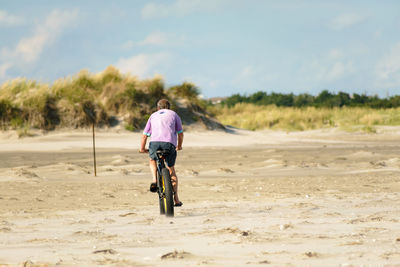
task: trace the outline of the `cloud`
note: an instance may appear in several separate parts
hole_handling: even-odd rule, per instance
[[[185,41],[185,38],[172,33],[158,32],[153,32],[148,35],[141,41],[136,42],[131,40],[128,41],[124,43],[121,47],[125,49],[129,49],[134,47],[137,46],[178,46],[182,45]]]
[[[149,54],[141,54],[127,58],[120,59],[115,65],[124,73],[130,73],[138,76],[142,78],[148,77],[158,73],[162,69],[169,65],[173,58],[171,54],[160,52],[161,53]]]
[[[1,77],[5,77],[7,70],[13,67],[23,68],[28,63],[32,63],[38,60],[44,49],[52,45],[62,33],[63,30],[68,27],[74,22],[78,14],[78,11],[65,11],[53,10],[46,18],[43,22],[35,26],[32,36],[21,38],[15,48],[3,48],[0,57],[4,63],[0,66],[1,74],[0,72]]]
[[[330,27],[335,30],[341,30],[352,27],[353,26],[363,21],[368,17],[359,14],[353,13],[344,13],[346,14],[342,14],[333,19],[330,24]]]
[[[150,3],[144,6],[142,10],[141,9],[141,14],[143,18],[157,18],[173,16],[185,16],[195,12],[204,11],[212,11],[217,9],[226,3],[230,3],[226,0],[177,0],[171,4],[166,4]]]
[[[0,26],[12,26],[19,25],[23,23],[23,19],[20,17],[13,15],[9,14],[5,11],[4,10],[0,10]]]
[[[140,42],[140,45],[158,45],[156,46],[164,45],[168,44],[171,38],[167,33],[158,32],[154,32],[154,33],[149,34],[144,40]]]
[[[253,65],[251,64],[243,66],[239,70],[237,74],[232,76],[233,78],[231,83],[235,88],[239,88],[243,91],[253,90],[256,88],[266,88],[271,82],[275,82],[279,80],[279,74],[269,66],[268,67],[268,63],[265,65]]]
[[[302,80],[308,83],[324,84],[334,82],[341,79],[348,77],[350,75],[354,74],[356,70],[354,66],[353,61],[347,58],[343,51],[339,49],[331,49],[327,54],[317,57],[312,58],[310,61],[305,63],[301,68],[300,72],[300,76]]]
[[[76,19],[77,15],[77,11],[65,11],[53,10],[47,17],[43,24],[37,26],[33,35],[29,37],[21,39],[16,48],[14,52],[24,60],[24,61],[29,62],[35,61],[40,55],[45,47],[51,45],[59,36],[64,28],[68,27],[70,23]]]
[[[243,78],[247,78],[251,77],[252,74],[254,74],[254,67],[250,65],[246,66],[245,66],[241,71],[239,75],[239,77]]]
[[[7,72],[11,67],[12,65],[9,63],[3,63],[5,64],[1,64],[0,67],[0,78],[3,77],[5,77]]]
[[[378,62],[375,69],[376,80],[375,85],[378,87],[400,87],[400,42],[399,42],[393,46],[388,53],[381,58]]]
[[[136,44],[134,41],[130,40],[125,42],[120,46],[122,49],[129,49],[133,48]]]

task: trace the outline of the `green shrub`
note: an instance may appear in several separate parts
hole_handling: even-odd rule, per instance
[[[16,118],[12,118],[10,122],[12,128],[14,129],[18,129],[23,127],[24,125],[24,121],[22,117],[14,117]]]
[[[133,125],[127,124],[125,125],[125,129],[132,132],[135,131],[135,127],[134,129]]]
[[[19,109],[13,106],[10,101],[6,100],[0,100],[0,127],[4,129],[7,128],[8,122],[9,122],[13,119],[18,118],[16,117],[20,116],[20,112]]]

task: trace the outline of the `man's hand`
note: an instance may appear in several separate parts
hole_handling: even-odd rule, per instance
[[[149,152],[147,151],[149,150],[145,149],[147,140],[147,135],[143,134],[141,140],[140,146],[139,153],[144,153]]]
[[[181,150],[182,150],[183,138],[183,132],[182,132],[178,134],[178,141],[176,149],[176,151]]]

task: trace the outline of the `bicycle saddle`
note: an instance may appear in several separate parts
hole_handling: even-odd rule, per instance
[[[156,154],[160,156],[165,156],[169,154],[169,151],[167,150],[157,150]]]

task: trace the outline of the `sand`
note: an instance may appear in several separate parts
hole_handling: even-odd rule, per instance
[[[400,148],[399,140],[400,128],[380,128],[378,134],[346,133],[335,130],[324,130],[290,133],[271,131],[251,132],[233,129],[231,133],[215,132],[185,132],[184,150],[179,153],[176,167],[180,181],[180,197],[184,204],[175,210],[175,218],[160,217],[156,195],[148,191],[150,180],[147,155],[137,153],[140,134],[135,133],[100,130],[96,133],[97,157],[97,178],[93,172],[91,131],[58,131],[19,140],[13,132],[0,133],[0,266],[264,266],[400,266]]]

